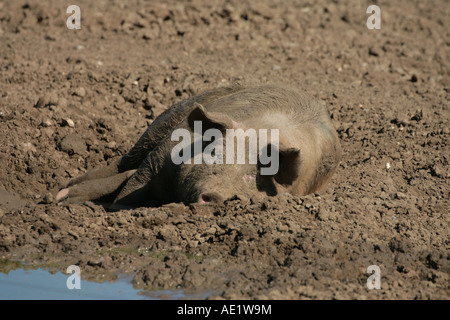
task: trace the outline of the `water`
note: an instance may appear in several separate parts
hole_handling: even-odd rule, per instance
[[[8,274],[0,273],[0,300],[78,300],[126,300],[149,299],[149,297],[141,294],[141,291],[133,288],[130,282],[124,279],[113,282],[95,283],[81,279],[80,284],[81,289],[68,289],[66,282],[70,275],[66,275],[59,272],[52,274],[42,269],[30,270],[17,269],[8,272]]]
[[[69,289],[67,286],[67,281],[70,275],[59,272],[53,274],[43,269],[31,270],[18,269],[11,270],[7,273],[0,273],[0,300],[132,300],[185,299],[204,299],[212,292],[205,292],[198,294],[186,294],[181,290],[170,290],[152,291],[138,290],[134,289],[129,278],[120,279],[114,282],[95,283],[81,279],[80,284],[81,289]]]

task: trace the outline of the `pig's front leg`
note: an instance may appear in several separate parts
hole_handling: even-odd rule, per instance
[[[55,200],[66,204],[71,203],[78,203],[90,200],[95,200],[113,193],[120,189],[121,186],[134,174],[136,170],[129,170],[124,172],[111,175],[103,178],[91,179],[81,181],[78,179],[79,183],[70,183],[68,187],[60,190],[56,196]],[[96,170],[97,174],[100,171],[108,171],[104,169],[109,167],[104,167]],[[94,177],[97,175],[91,174],[90,178]]]
[[[119,173],[119,165],[122,159],[123,158],[120,158],[113,161],[113,162],[106,166],[92,169],[87,172],[83,175],[74,179],[71,180],[67,185],[67,187],[73,186],[85,181],[101,179],[105,178],[110,177]]]

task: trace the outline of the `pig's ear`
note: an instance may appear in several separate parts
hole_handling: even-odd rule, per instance
[[[280,184],[284,186],[289,186],[293,184],[297,179],[299,177],[300,165],[301,164],[300,149],[294,148],[286,148],[280,145],[279,152],[279,170],[274,176],[275,181]]]
[[[189,115],[187,120],[190,127],[193,131],[195,121],[202,121],[202,130],[205,131],[211,128],[216,128],[224,132],[227,129],[237,128],[239,124],[231,119],[231,118],[224,114],[215,112],[210,112],[206,111],[203,105],[197,104],[195,108]]]

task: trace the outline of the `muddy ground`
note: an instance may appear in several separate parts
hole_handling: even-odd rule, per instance
[[[68,30],[66,9],[74,1],[0,1],[0,272],[27,265],[63,270],[73,263],[80,266],[83,278],[98,281],[113,280],[119,275],[132,275],[135,288],[158,289],[181,289],[187,292],[207,293],[209,299],[450,299],[449,194],[450,7],[447,1],[241,1],[75,1],[81,10],[81,30]],[[63,206],[53,203],[54,193],[70,179],[127,152],[157,115],[174,103],[195,93],[239,81],[295,85],[326,103],[341,140],[344,153],[342,164],[325,191],[304,197],[282,195],[256,203],[236,199],[219,206],[172,204],[157,208],[142,208],[112,212],[95,203]],[[381,8],[381,30],[368,30],[366,8],[373,3]],[[379,265],[381,273],[381,290],[367,289],[368,266]]]

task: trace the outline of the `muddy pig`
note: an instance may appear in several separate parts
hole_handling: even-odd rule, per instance
[[[339,139],[323,104],[295,89],[283,86],[269,85],[252,86],[236,84],[211,90],[177,103],[156,118],[132,149],[125,155],[106,166],[93,169],[72,181],[56,195],[56,201],[70,203],[109,198],[117,205],[142,206],[157,203],[161,204],[173,202],[197,203],[219,203],[236,196],[241,199],[257,199],[287,192],[296,195],[305,195],[319,190],[330,178],[340,162],[341,150]],[[240,136],[236,132],[244,135],[245,161],[239,161],[236,146],[229,144],[237,141]],[[250,133],[256,134],[258,150],[250,147]],[[209,155],[209,162],[198,160],[202,153]],[[213,138],[204,139],[208,132],[214,133]],[[235,136],[228,140],[228,133],[234,130]],[[220,139],[216,133],[222,133],[226,138]],[[210,147],[213,143],[217,150]]]

